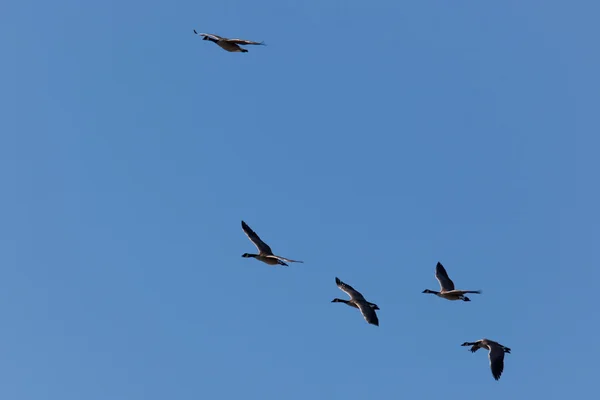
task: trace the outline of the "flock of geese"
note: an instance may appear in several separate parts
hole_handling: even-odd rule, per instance
[[[335,297],[332,302],[339,302],[358,309],[368,324],[379,326],[379,321],[376,311],[380,308],[375,304],[367,301],[361,293],[336,277],[335,280],[337,287],[350,297],[349,301]],[[303,261],[294,260],[273,254],[272,249],[242,220],[242,228],[244,232],[257,249],[259,254],[244,253],[241,257],[252,258],[272,266],[288,266],[288,263],[302,263]],[[474,353],[480,348],[488,350],[491,371],[495,380],[499,380],[504,368],[504,353],[510,353],[510,349],[494,341],[485,338],[474,342],[465,342],[460,346],[471,346],[470,351]],[[481,290],[456,290],[453,282],[442,264],[438,262],[436,266],[435,276],[440,286],[440,291],[425,289],[422,293],[433,294],[447,300],[461,300],[467,302],[472,301],[464,294],[481,294]],[[231,39],[208,33],[199,33],[194,29],[194,33],[209,41],[213,42],[223,49],[229,52],[240,52],[245,53],[249,51],[239,45],[265,45],[265,43],[236,38]]]
[[[337,287],[350,297],[349,301],[335,297],[332,302],[339,302],[358,309],[368,324],[379,326],[379,320],[375,310],[380,310],[377,304],[367,301],[361,293],[336,277],[335,280]],[[279,265],[288,266],[286,262],[293,263],[299,263],[303,262],[274,255],[271,249],[246,222],[241,221],[242,229],[249,239],[257,248],[258,254],[243,253],[242,258],[254,258],[267,264],[273,266]],[[504,369],[504,353],[510,353],[510,349],[494,341],[485,338],[474,342],[465,342],[461,346],[471,346],[470,351],[474,353],[480,348],[487,349],[492,375],[498,381]],[[435,274],[440,286],[440,292],[426,289],[421,293],[429,293],[448,300],[461,300],[467,302],[472,301],[464,294],[480,294],[481,290],[456,290],[453,282],[449,277],[443,265],[439,261],[436,266]]]

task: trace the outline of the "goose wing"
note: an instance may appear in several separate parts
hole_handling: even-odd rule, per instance
[[[374,309],[366,302],[360,301],[361,302],[356,302],[359,309],[364,318],[369,324],[373,324],[374,325],[379,326],[379,323],[377,315]]]
[[[442,290],[443,291],[451,291],[455,289],[454,283],[453,282],[449,277],[445,269],[439,261],[436,266],[435,276],[439,283]]]
[[[194,32],[195,33],[200,36],[211,38],[218,41],[218,40],[222,40],[223,38],[217,35],[204,33],[198,33],[195,29]]]
[[[265,43],[263,42],[258,42],[247,40],[237,38],[233,38],[231,39],[227,39],[228,42],[231,42],[240,45],[265,45]]]
[[[243,220],[241,222],[243,231],[252,242],[258,249],[259,253],[267,255],[273,255],[271,248],[264,242],[260,238]]]
[[[481,349],[484,345],[486,349],[490,349],[489,348],[488,346],[484,344],[483,339],[475,342],[465,342],[460,346],[471,346],[471,348],[469,350],[473,353],[475,353],[480,347]]]
[[[336,276],[335,280],[337,285],[339,289],[343,291],[351,297],[351,299],[358,301],[364,301],[366,304],[366,301],[362,294],[349,285],[343,282],[338,278]],[[365,315],[364,313],[363,311],[363,315]]]
[[[302,261],[289,259],[287,258],[275,255],[273,257],[283,261],[289,262],[302,263],[304,262]]]
[[[495,380],[499,380],[504,368],[504,349],[500,346],[496,344],[490,344],[490,350],[488,355],[490,363],[491,372]]]
[[[478,350],[479,350],[480,347],[478,342],[476,342],[469,350],[473,353],[474,353]]]

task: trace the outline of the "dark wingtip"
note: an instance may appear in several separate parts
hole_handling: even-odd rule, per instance
[[[195,29],[193,30],[195,34],[198,34],[196,30]]]

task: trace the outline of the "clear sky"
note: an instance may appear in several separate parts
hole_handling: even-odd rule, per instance
[[[599,1],[356,1],[75,1],[7,0],[0,7],[1,61],[0,206],[0,398],[4,400],[388,399],[483,398],[487,399],[580,398],[597,392],[600,317],[597,292],[600,233],[599,124],[600,99]],[[240,255],[256,250],[240,229],[242,218],[280,255],[306,262],[276,269]],[[335,285],[336,275],[379,305],[380,327],[368,325],[356,309],[329,301],[345,295]],[[445,301],[421,291],[438,288],[433,269],[441,260],[458,288],[484,290],[469,303]],[[485,351],[472,354],[459,344],[487,337],[511,348],[501,381],[493,380]],[[266,42],[268,46],[248,46],[249,53],[228,53],[193,34],[193,30]]]

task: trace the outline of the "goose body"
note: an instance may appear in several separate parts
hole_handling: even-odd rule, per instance
[[[212,42],[216,44],[226,51],[231,52],[247,52],[249,51],[239,46],[240,45],[265,45],[264,42],[257,42],[236,38],[231,39],[218,36],[218,35],[203,33],[199,33],[194,29],[194,33],[198,35],[203,37],[203,40],[207,40]]]
[[[428,293],[437,295],[439,297],[449,300],[455,300],[472,301],[464,295],[468,293],[474,293],[479,294],[482,292],[479,290],[456,290],[453,281],[449,277],[445,269],[439,261],[436,266],[435,276],[438,281],[440,285],[440,290],[439,292],[427,289],[426,289],[421,293]]]
[[[303,263],[303,261],[298,261],[285,258],[280,256],[274,255],[270,247],[263,241],[260,238],[244,221],[241,221],[242,228],[244,232],[250,240],[257,248],[259,254],[244,253],[241,257],[250,258],[254,258],[265,263],[269,265],[277,265],[288,266],[286,262],[292,262]]]
[[[350,285],[346,284],[336,277],[335,279],[337,287],[350,296],[350,300],[345,300],[337,298],[333,298],[332,302],[341,302],[355,308],[359,309],[365,320],[370,324],[379,326],[378,318],[375,310],[379,310],[379,307],[375,304],[367,301],[362,294],[354,289]]]
[[[497,342],[485,338],[474,342],[465,342],[460,346],[471,346],[470,351],[474,353],[480,348],[489,350],[488,356],[490,363],[491,372],[495,380],[499,380],[504,370],[504,353],[511,353],[511,349],[502,345]]]

